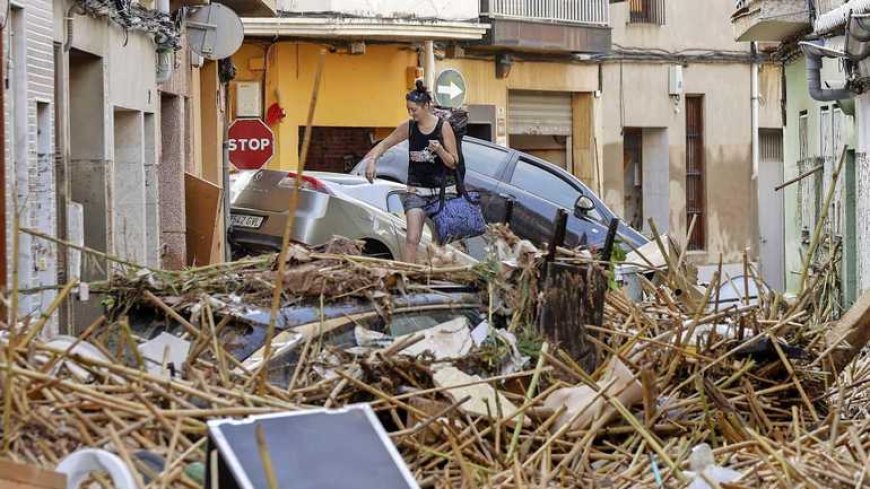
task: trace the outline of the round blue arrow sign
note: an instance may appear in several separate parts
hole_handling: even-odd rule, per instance
[[[459,71],[451,68],[441,71],[436,78],[435,89],[435,100],[438,105],[455,108],[463,105],[465,100],[466,90],[466,83],[464,78]]]

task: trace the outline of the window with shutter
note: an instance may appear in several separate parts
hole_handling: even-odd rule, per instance
[[[650,24],[665,25],[665,0],[630,0],[629,5],[629,23],[640,24]]]
[[[706,248],[705,196],[704,139],[703,108],[703,96],[687,96],[686,101],[686,194],[687,222],[690,226],[694,219],[694,227],[688,243],[688,250],[702,250]]]

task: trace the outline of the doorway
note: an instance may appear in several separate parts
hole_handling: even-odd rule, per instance
[[[783,182],[784,168],[782,131],[778,129],[762,129],[760,136],[760,155],[758,179],[759,191],[759,206],[758,204],[760,266],[762,275],[769,286],[778,291],[783,292],[785,287],[784,236],[784,200],[782,191],[776,191],[775,187]]]
[[[623,184],[624,212],[623,219],[633,228],[648,235],[652,233],[649,221],[652,220],[660,233],[667,233],[669,228],[670,202],[669,190],[670,186],[670,163],[667,130],[663,128],[623,128]]]
[[[108,211],[108,187],[109,169],[106,152],[105,123],[104,65],[103,58],[72,48],[68,53],[69,79],[68,117],[70,122],[68,136],[68,209],[67,218],[68,240],[98,251],[109,252],[111,242],[109,234]],[[107,262],[94,256],[73,251],[69,253],[68,272],[71,277],[78,277],[84,282],[105,280],[107,276]],[[75,332],[80,332],[103,313],[98,301],[73,301],[71,322]]]
[[[625,128],[623,136],[623,151],[624,159],[623,164],[624,186],[624,213],[623,218],[633,229],[642,229],[644,220],[643,197],[643,129],[631,128]]]

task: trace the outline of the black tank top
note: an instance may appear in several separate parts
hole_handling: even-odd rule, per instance
[[[409,152],[408,185],[418,187],[439,188],[443,185],[445,175],[447,176],[446,185],[455,185],[455,177],[439,156],[428,148],[430,140],[437,140],[443,142],[442,132],[443,120],[439,118],[435,128],[430,134],[423,134],[414,120],[409,121]]]

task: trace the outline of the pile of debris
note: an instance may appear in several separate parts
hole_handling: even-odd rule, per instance
[[[2,454],[15,461],[53,468],[68,454],[87,446],[115,452],[130,468],[139,487],[204,487],[208,420],[367,403],[374,409],[414,478],[424,487],[724,487],[861,487],[867,483],[870,422],[866,418],[869,362],[856,354],[868,338],[867,297],[837,322],[830,322],[830,305],[818,300],[813,284],[825,283],[826,268],[820,265],[802,296],[788,300],[766,288],[747,263],[746,291],[751,279],[762,294],[725,307],[717,300],[718,273],[707,289],[696,286],[684,255],[666,239],[656,242],[660,264],[639,253],[633,264],[643,300],[631,300],[615,279],[625,271],[585,250],[560,250],[551,257],[502,230],[495,230],[492,259],[476,266],[430,267],[365,258],[343,243],[319,252],[293,246],[285,276],[278,280],[275,255],[176,273],[126,269],[107,284],[90,284],[90,293],[106,293],[107,313],[76,337],[41,341],[42,318],[5,331],[0,361],[3,395]],[[418,293],[440,293],[448,283],[477,295],[484,317],[476,325],[461,317],[401,337],[367,329],[362,323],[350,328],[351,345],[342,342],[323,312],[328,304],[346,300],[368,303],[388,326],[397,300]],[[283,305],[259,330],[244,323],[253,311],[268,311],[274,283],[282,283]],[[314,306],[314,327],[294,328],[283,308]],[[241,348],[236,340],[260,330],[264,348]],[[141,333],[141,317],[167,335]],[[569,317],[557,317],[572,297],[578,304]],[[286,373],[278,382],[272,371],[277,361]],[[62,289],[59,302],[74,288]]]

